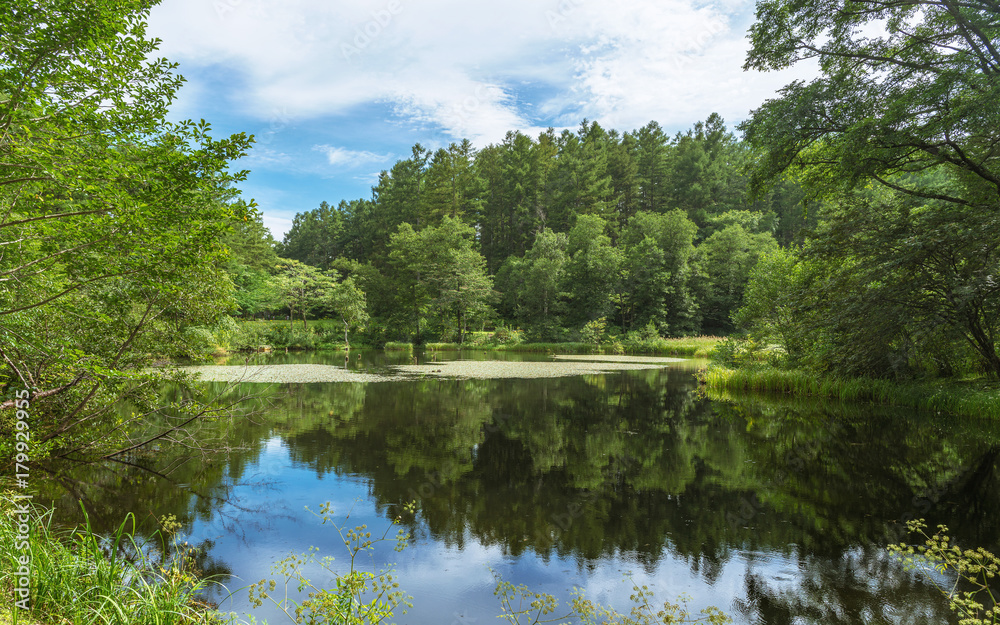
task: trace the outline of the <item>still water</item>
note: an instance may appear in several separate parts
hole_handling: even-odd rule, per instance
[[[206,454],[178,444],[120,463],[59,473],[48,494],[65,520],[76,519],[81,499],[97,527],[112,527],[132,511],[146,532],[168,513],[183,523],[182,538],[200,547],[199,566],[227,586],[212,595],[224,611],[249,612],[246,585],[271,576],[271,564],[314,547],[346,568],[347,554],[335,531],[311,513],[328,501],[349,526],[364,523],[380,534],[398,514],[415,541],[401,553],[384,544],[358,562],[367,571],[392,566],[415,606],[395,622],[416,624],[493,623],[500,611],[494,575],[568,601],[576,587],[589,597],[627,611],[633,582],[648,585],[662,602],[687,595],[692,612],[715,605],[739,623],[956,623],[936,589],[889,557],[884,546],[904,538],[903,521],[914,517],[948,525],[961,544],[1000,547],[1000,490],[997,486],[999,441],[996,425],[936,415],[825,403],[736,398],[713,402],[699,395],[690,362],[662,369],[545,379],[463,380],[426,379],[369,383],[242,385],[254,409],[236,419],[203,424],[197,435],[210,447],[229,446],[229,454]],[[354,370],[379,370],[410,355],[366,354],[345,364]],[[269,362],[344,363],[342,354],[274,355]],[[290,621],[266,605],[250,613],[273,624]],[[330,587],[329,577],[313,571],[317,585]],[[220,392],[225,385],[205,383],[205,393]],[[416,502],[415,515],[402,511],[407,502]],[[462,358],[493,358],[483,354],[462,354]]]

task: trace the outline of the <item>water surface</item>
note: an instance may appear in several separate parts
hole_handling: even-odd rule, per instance
[[[132,511],[149,531],[155,518],[173,513],[184,525],[184,538],[202,548],[200,567],[223,580],[234,595],[215,594],[223,610],[249,611],[245,585],[269,576],[271,563],[314,546],[346,566],[346,554],[336,534],[308,511],[329,500],[337,511],[381,531],[399,514],[416,541],[401,554],[386,545],[363,563],[369,570],[394,563],[400,583],[414,598],[414,607],[399,623],[490,623],[500,611],[493,575],[568,599],[574,586],[625,611],[633,581],[650,585],[663,601],[690,594],[692,610],[715,605],[741,623],[955,623],[942,597],[924,580],[905,571],[885,552],[885,544],[903,539],[902,521],[916,517],[947,523],[961,542],[996,549],[1000,543],[997,458],[1000,447],[995,426],[951,417],[824,402],[765,401],[749,398],[721,404],[700,398],[690,363],[657,369],[545,379],[456,380],[431,378],[367,383],[247,384],[239,391],[256,394],[256,410],[237,419],[203,424],[204,441],[224,440],[233,450],[225,456],[165,445],[155,453],[104,466],[62,471],[50,488],[64,519],[74,518],[75,501],[82,498],[96,524],[109,527]],[[270,362],[337,364],[354,370],[388,372],[391,364],[413,364],[411,354],[353,356],[344,364],[343,354],[272,355]],[[545,355],[450,354],[431,357],[545,361]],[[259,609],[254,616],[284,623],[273,610]],[[416,501],[416,515],[404,514],[403,505]],[[207,394],[226,386],[205,383]]]

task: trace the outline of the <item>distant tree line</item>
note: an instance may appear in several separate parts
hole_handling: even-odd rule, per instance
[[[642,331],[668,336],[730,332],[732,313],[741,305],[748,276],[760,255],[796,241],[815,222],[801,187],[789,178],[758,198],[750,198],[744,166],[753,156],[744,143],[736,139],[716,113],[687,132],[669,137],[656,122],[622,134],[585,120],[576,132],[547,130],[536,138],[510,131],[502,142],[476,150],[467,139],[432,152],[416,144],[411,155],[381,173],[370,199],[345,200],[299,213],[276,250],[281,257],[351,280],[366,296],[369,334],[376,340],[462,340],[469,330],[503,324],[522,327],[533,340],[570,340],[587,323],[600,319],[619,332]],[[254,285],[262,283],[264,267],[235,271],[245,315],[276,308],[273,298],[253,301]],[[322,304],[317,298],[312,304],[321,315]]]

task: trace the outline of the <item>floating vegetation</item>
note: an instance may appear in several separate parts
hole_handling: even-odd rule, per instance
[[[563,356],[552,362],[531,362],[463,360],[392,366],[377,373],[360,372],[332,365],[310,364],[292,364],[233,366],[214,366],[210,365],[181,367],[182,371],[198,375],[201,381],[263,383],[377,382],[409,379],[428,376],[465,379],[548,378],[607,373],[617,371],[654,369],[685,361],[684,359],[595,355],[583,357]]]
[[[334,382],[376,382],[393,380],[399,378],[389,375],[354,371],[333,365],[311,364],[280,364],[274,365],[225,366],[212,365],[179,367],[182,371],[198,375],[201,381],[252,383],[311,383]]]
[[[655,369],[666,366],[673,362],[680,362],[680,359],[657,359],[660,363],[612,362],[597,362],[569,361],[569,359],[561,359],[553,362],[478,361],[470,360],[448,361],[423,365],[402,365],[394,368],[402,373],[449,378],[477,379],[526,378],[548,378],[607,373],[615,371]],[[598,356],[594,357],[588,356],[587,359],[606,358]]]
[[[586,361],[599,362],[624,363],[665,364],[677,363],[686,361],[686,359],[669,357],[649,356],[619,355],[555,355],[554,358],[558,360]]]

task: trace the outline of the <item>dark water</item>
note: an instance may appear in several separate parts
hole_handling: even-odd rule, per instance
[[[269,575],[272,562],[314,546],[346,567],[346,552],[334,531],[306,510],[330,500],[338,513],[352,512],[350,522],[384,530],[408,501],[417,501],[417,515],[403,515],[416,543],[399,554],[386,545],[361,564],[370,570],[394,562],[401,586],[413,596],[414,607],[399,623],[493,623],[500,612],[492,569],[506,580],[569,599],[574,587],[626,611],[632,580],[656,590],[661,601],[688,594],[693,611],[714,604],[740,623],[955,623],[938,591],[888,557],[884,545],[905,538],[901,521],[915,517],[946,523],[960,543],[996,549],[1000,543],[1000,495],[997,483],[999,445],[996,426],[948,417],[835,404],[746,399],[722,403],[699,398],[690,367],[534,380],[429,380],[358,384],[248,385],[242,390],[257,393],[255,413],[203,425],[198,435],[208,445],[224,439],[233,449],[227,456],[205,455],[176,445],[122,464],[62,471],[49,486],[64,519],[74,519],[81,498],[97,526],[110,527],[131,511],[148,530],[156,517],[173,514],[184,524],[184,538],[201,547],[200,567],[223,580],[234,595],[214,594],[224,610],[248,611],[246,585]],[[275,356],[274,362],[343,362],[341,355]],[[387,364],[384,355],[367,355],[348,366],[369,369]],[[287,622],[266,607],[252,613],[273,623]],[[387,357],[409,363],[409,354]]]

